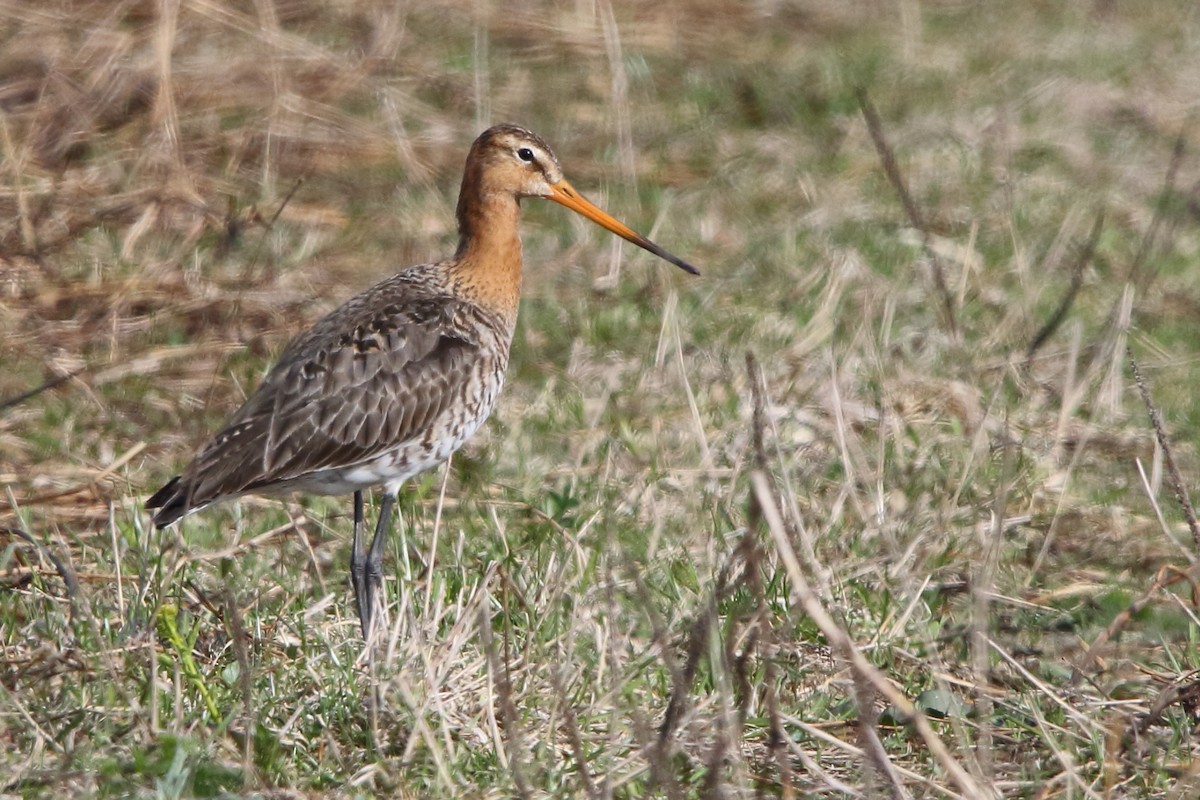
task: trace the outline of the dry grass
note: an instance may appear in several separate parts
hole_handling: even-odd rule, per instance
[[[1196,548],[1168,472],[1195,482],[1197,339],[1197,129],[1189,120],[1200,70],[1192,5],[1038,4],[640,3],[400,6],[383,2],[131,2],[0,6],[0,253],[0,792],[21,796],[922,797],[1193,797],[1198,789]],[[493,422],[448,472],[429,476],[403,498],[386,639],[370,659],[363,653],[346,583],[348,499],[249,500],[190,518],[181,531],[151,532],[140,504],[238,404],[288,338],[372,280],[453,249],[453,200],[465,147],[484,124],[521,121],[553,141],[575,185],[706,272],[690,282],[556,211],[527,203],[525,298],[507,391]],[[1163,422],[1157,438],[1125,358],[1130,349]]]

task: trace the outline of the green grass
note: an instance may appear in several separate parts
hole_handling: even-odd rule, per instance
[[[175,20],[133,1],[12,9],[0,56],[0,401],[72,372],[70,380],[0,412],[0,794],[24,797],[813,797],[888,796],[889,770],[908,796],[1187,798],[1199,787],[1194,695],[1200,633],[1190,581],[1165,581],[1196,554],[1123,352],[1130,345],[1163,416],[1186,487],[1197,475],[1196,129],[1188,115],[1200,74],[1191,4],[773,4],[613,5],[622,58],[610,63],[604,6],[450,4],[404,10],[391,3],[182,4]],[[506,391],[492,420],[452,464],[406,489],[388,558],[389,639],[367,659],[347,586],[350,498],[243,499],[153,532],[141,505],[237,407],[289,339],[356,291],[402,267],[451,253],[461,161],[483,118],[521,122],[551,140],[573,185],[704,272],[694,280],[628,246],[550,204],[525,201],[525,293]],[[958,331],[950,331],[927,255],[882,167],[855,95],[868,91],[944,272]],[[1065,295],[1097,214],[1105,222],[1064,321],[1027,364],[1025,350]],[[763,368],[763,454],[756,454],[750,351]],[[753,479],[761,456],[777,520],[759,515]],[[902,697],[928,713],[931,733],[909,721]],[[49,555],[68,565],[80,586],[72,598]],[[879,674],[853,664],[843,635]],[[169,63],[154,48],[171,35]]]

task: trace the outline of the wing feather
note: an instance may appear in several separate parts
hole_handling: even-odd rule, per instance
[[[293,480],[319,470],[356,465],[427,434],[439,416],[471,394],[469,382],[490,370],[504,368],[508,342],[494,333],[499,327],[478,308],[443,294],[423,293],[406,286],[399,302],[379,304],[378,293],[398,290],[389,284],[406,278],[403,273],[346,303],[292,343],[262,383],[220,433],[213,437],[178,479],[155,495],[162,510],[155,522],[166,525],[189,510],[234,495]]]

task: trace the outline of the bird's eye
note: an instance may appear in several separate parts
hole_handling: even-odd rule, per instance
[[[523,147],[517,150],[517,155],[523,162],[530,163],[534,162],[535,158],[533,151],[527,147]]]

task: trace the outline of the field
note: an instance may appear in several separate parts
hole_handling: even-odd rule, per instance
[[[1200,17],[1193,2],[759,2],[395,3],[384,0],[188,0],[28,3],[0,0],[0,594],[0,797],[1189,798],[1200,796],[1200,535],[1186,498],[1200,475],[1200,124]],[[524,295],[506,388],[492,420],[450,464],[407,487],[387,560],[388,632],[375,651],[364,650],[348,584],[349,497],[244,498],[154,531],[142,504],[240,404],[290,338],[354,293],[402,268],[454,252],[454,202],[466,150],[479,131],[499,120],[524,124],[552,142],[573,185],[616,216],[702,269],[693,279],[548,202],[524,202]]]

